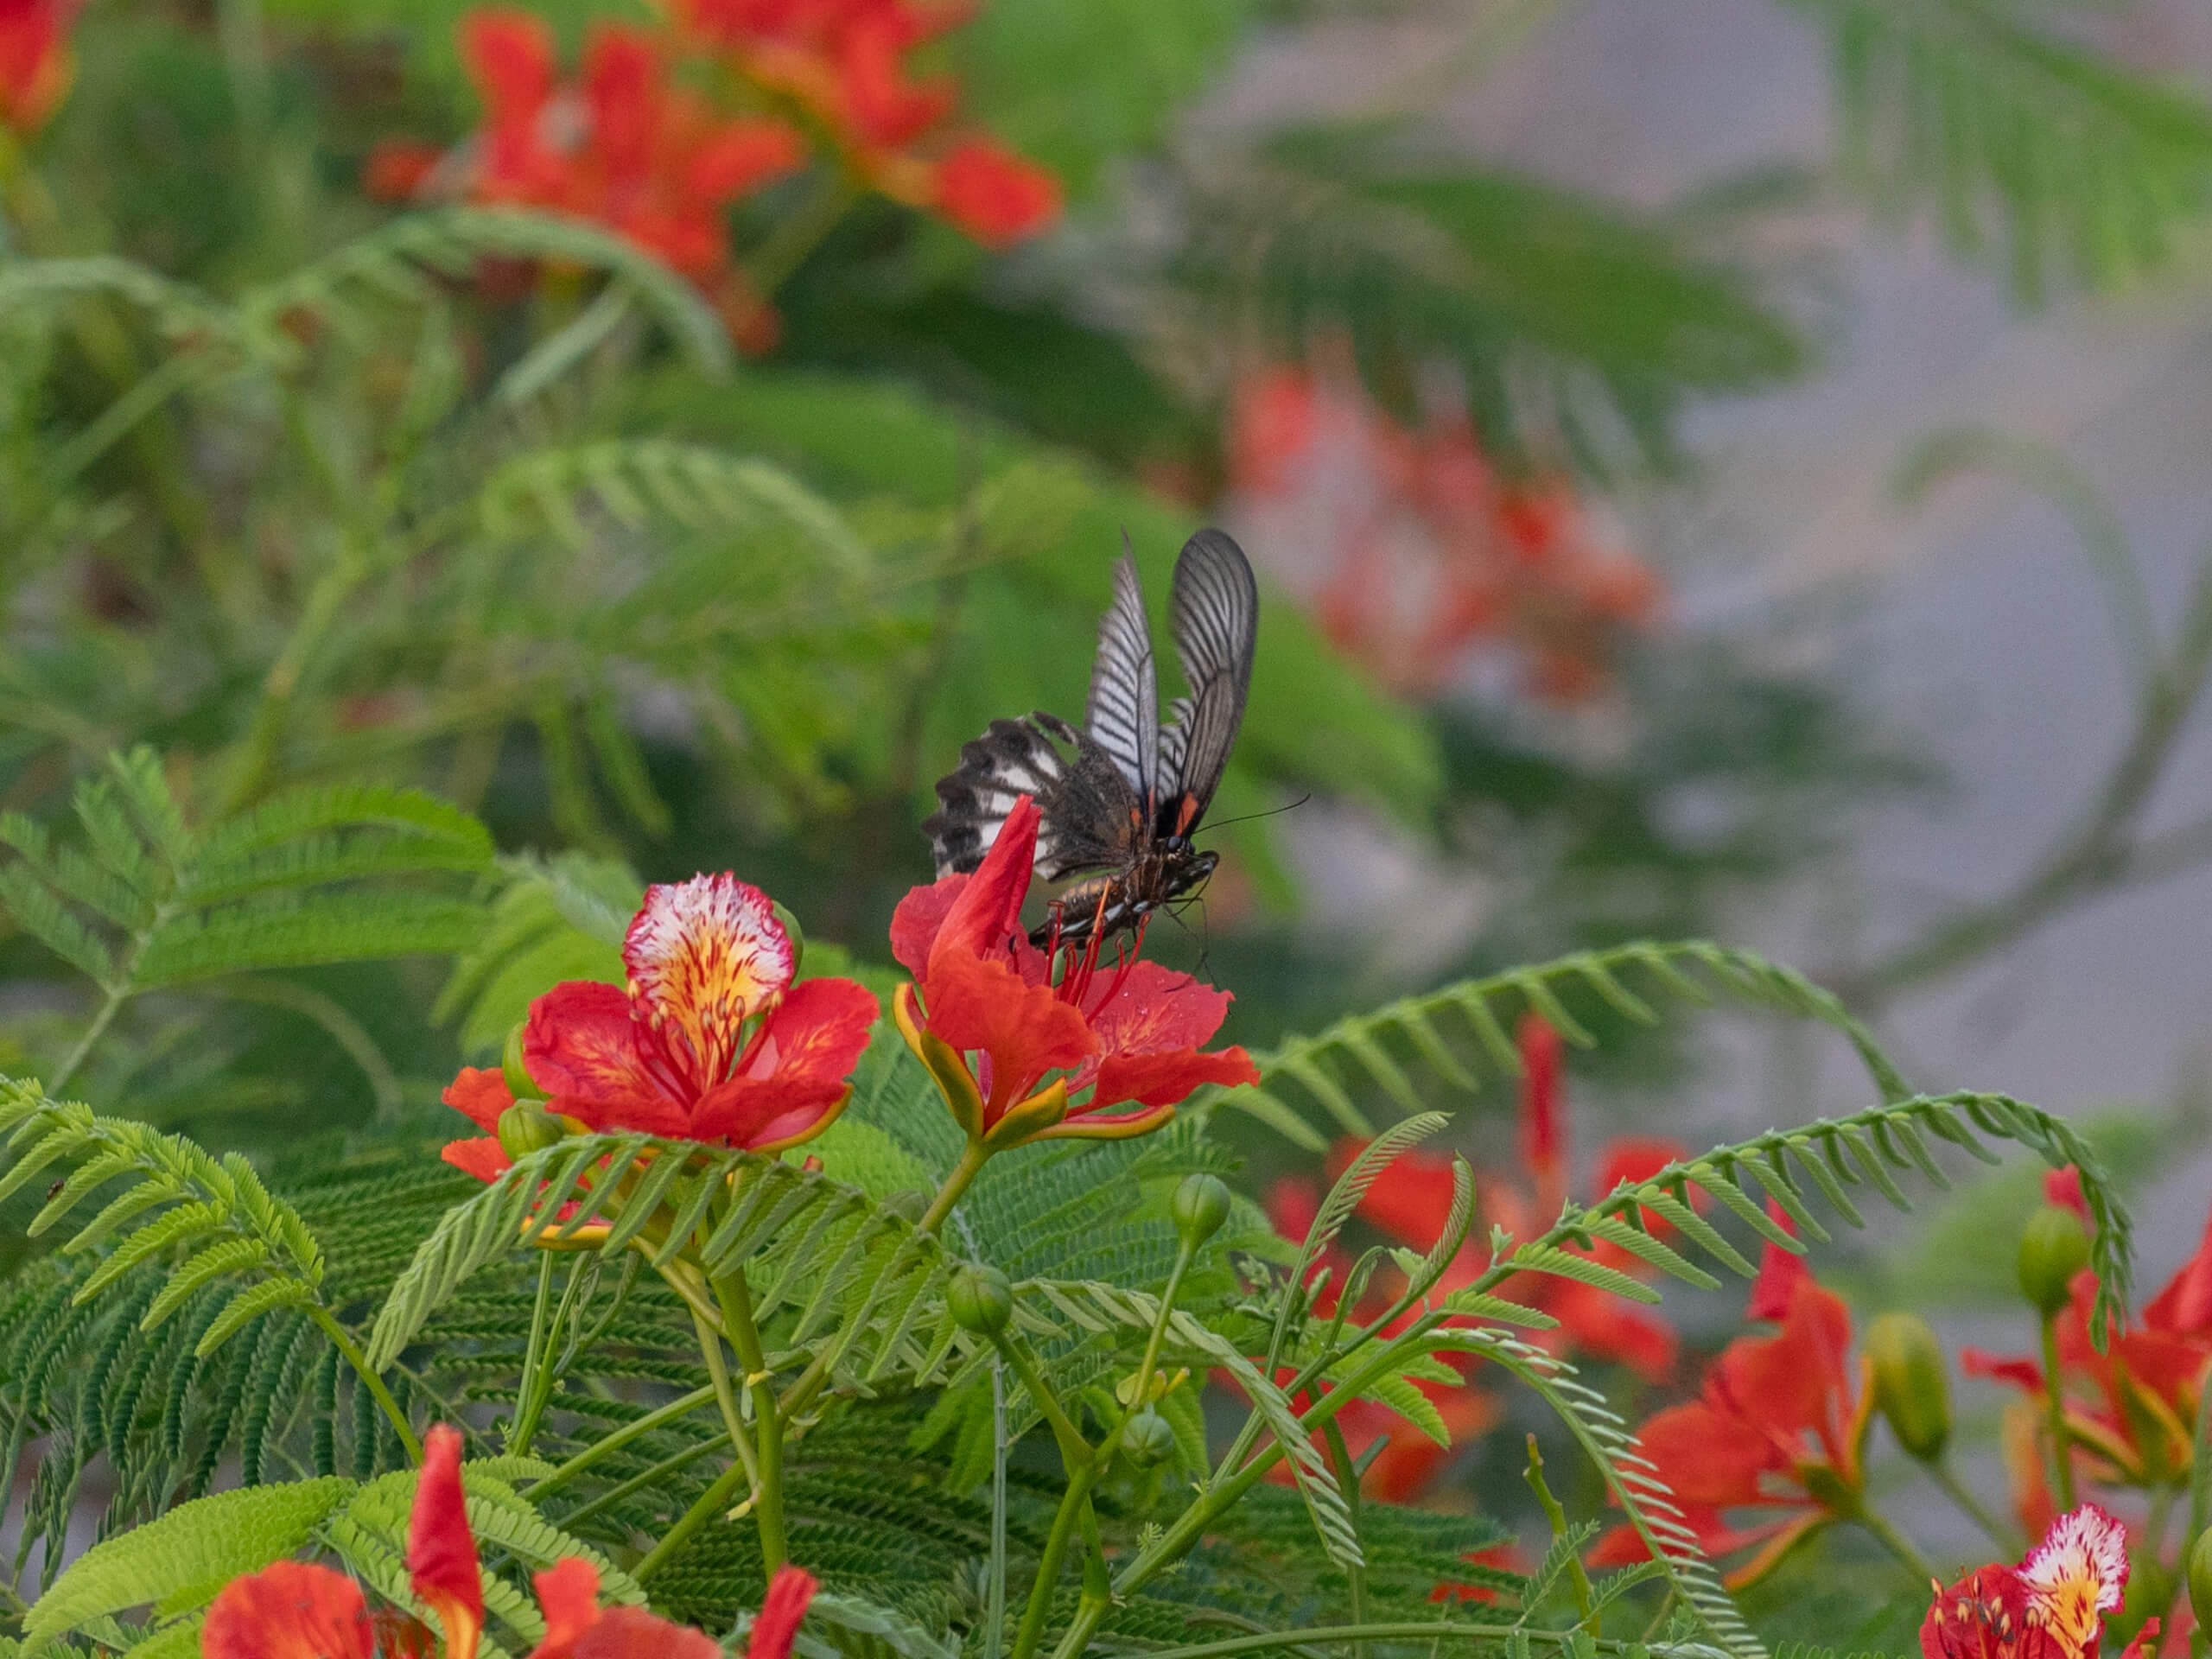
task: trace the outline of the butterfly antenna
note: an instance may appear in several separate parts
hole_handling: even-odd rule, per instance
[[[1213,821],[1205,827],[1217,830],[1235,823],[1261,819],[1289,812],[1308,804],[1313,798],[1312,791],[1308,791],[1296,800],[1274,809],[1230,818]]]

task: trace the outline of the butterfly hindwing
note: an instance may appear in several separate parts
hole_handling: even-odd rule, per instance
[[[974,871],[995,842],[1000,829],[1019,797],[1027,794],[1041,802],[1066,771],[1066,763],[1046,734],[1025,720],[995,719],[984,734],[963,746],[960,766],[935,785],[941,809],[925,822],[922,829],[931,837],[938,875]]]
[[[1190,695],[1173,704],[1170,726],[1161,734],[1156,799],[1160,833],[1187,836],[1217,790],[1242,720],[1249,692],[1256,637],[1258,593],[1249,563],[1236,543],[1223,531],[1208,529],[1192,537],[1177,559],[1171,599],[1172,627]]]

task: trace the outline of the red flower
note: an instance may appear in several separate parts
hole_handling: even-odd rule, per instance
[[[766,894],[727,873],[650,887],[625,939],[627,990],[594,982],[563,982],[533,1002],[523,1039],[526,1070],[547,1096],[548,1110],[597,1131],[632,1130],[763,1151],[779,1151],[818,1135],[842,1109],[849,1091],[845,1080],[867,1045],[880,1005],[862,986],[839,977],[793,982],[793,944]],[[513,1101],[499,1071],[465,1067],[442,1098],[490,1131]],[[495,1138],[450,1142],[442,1156],[480,1179],[494,1179],[511,1163]]]
[[[1758,1554],[1726,1577],[1732,1588],[1764,1577],[1797,1542],[1837,1519],[1856,1516],[1862,1484],[1862,1454],[1871,1416],[1872,1390],[1848,1363],[1851,1318],[1842,1300],[1816,1283],[1801,1258],[1770,1243],[1747,1309],[1751,1318],[1780,1322],[1776,1335],[1732,1340],[1709,1369],[1698,1400],[1657,1413],[1640,1430],[1643,1452],[1656,1466],[1705,1553],[1718,1555],[1758,1544]],[[1635,1530],[1624,1525],[1600,1540],[1592,1561],[1612,1566],[1644,1558],[1645,1547]],[[1726,1522],[1725,1510],[1771,1510],[1775,1518],[1738,1529]]]
[[[556,78],[556,50],[550,26],[536,14],[516,8],[488,7],[475,10],[463,18],[459,28],[461,55],[484,104],[487,119],[478,165],[480,193],[494,199],[531,199],[555,187],[559,166],[542,132]]]
[[[939,162],[937,175],[937,207],[956,226],[986,247],[1001,251],[1037,233],[1059,216],[1062,193],[1056,175],[988,140],[972,138],[960,143]]]
[[[233,1580],[217,1595],[202,1628],[204,1659],[375,1659],[378,1646],[360,1590],[348,1575],[319,1566],[285,1561]],[[445,1637],[443,1659],[474,1659],[481,1641],[484,1605],[476,1546],[467,1519],[460,1471],[461,1435],[442,1424],[429,1430],[410,1522],[407,1560],[410,1587],[440,1620]],[[588,1561],[572,1556],[533,1576],[547,1632],[529,1659],[719,1659],[721,1649],[712,1637],[632,1606],[600,1607],[598,1572]],[[793,1636],[817,1586],[810,1574],[788,1565],[778,1570],[755,1624],[746,1659],[788,1659]]]
[[[896,908],[891,931],[893,954],[916,977],[896,994],[893,1014],[910,1047],[928,1065],[971,1141],[995,1150],[1047,1135],[1117,1138],[1154,1129],[1199,1084],[1256,1083],[1259,1076],[1242,1046],[1202,1052],[1224,1017],[1231,995],[1138,958],[1134,949],[1109,971],[1102,971],[1096,934],[1084,952],[1060,963],[1030,944],[1018,918],[1030,884],[1039,819],[1034,802],[1026,795],[1017,802],[978,870],[912,889]],[[1116,1114],[1107,1109],[1132,1103],[1143,1109]]]
[[[1924,1659],[2091,1659],[2097,1651],[2104,1614],[2120,1608],[2128,1573],[2126,1535],[2120,1522],[2091,1503],[2056,1519],[2040,1545],[2016,1567],[1993,1565],[1980,1567],[1948,1588],[1940,1586],[1919,1634]],[[2132,1659],[2160,1627],[2154,1618],[2138,1634],[2122,1659]]]
[[[2212,1357],[2212,1217],[2195,1253],[2132,1324],[2114,1334],[2107,1352],[2099,1353],[2088,1337],[2097,1281],[2088,1268],[2075,1277],[2071,1303],[2057,1316],[2056,1338],[2069,1440],[2093,1479],[2130,1484],[2161,1484],[2190,1465],[2194,1421]],[[1967,1348],[1960,1357],[1967,1372],[2012,1382],[2040,1405],[2049,1384],[2040,1361],[2031,1357],[2004,1357]],[[2045,1178],[2050,1201],[2082,1206],[2078,1173],[2068,1169]],[[2029,1516],[2044,1497],[2037,1483],[2016,1480],[2015,1504]]]
[[[73,71],[67,36],[82,0],[0,0],[0,122],[20,132],[32,132],[42,124],[67,92]]]
[[[435,146],[401,137],[379,141],[362,164],[362,188],[373,200],[404,203],[417,195],[442,158],[442,152]],[[374,720],[362,719],[356,721],[363,725],[377,723]]]

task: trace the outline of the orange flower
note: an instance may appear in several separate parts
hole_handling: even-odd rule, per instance
[[[1016,803],[978,869],[912,889],[896,908],[891,931],[893,954],[916,977],[895,995],[893,1015],[908,1046],[931,1069],[971,1141],[996,1149],[1044,1137],[1122,1138],[1164,1125],[1179,1103],[1203,1083],[1250,1084],[1259,1077],[1243,1047],[1202,1051],[1225,1016],[1231,995],[1129,954],[1109,971],[1100,968],[1101,938],[1095,931],[1082,952],[1060,963],[1030,944],[1018,918],[1031,881],[1040,815],[1026,795]],[[1134,1113],[1107,1109],[1134,1103]]]
[[[82,0],[0,0],[0,122],[20,132],[29,133],[43,124],[68,90],[73,70],[67,36]]]
[[[1726,1578],[1732,1588],[1757,1581],[1801,1541],[1835,1520],[1858,1517],[1872,1391],[1847,1360],[1853,1327],[1842,1300],[1817,1284],[1801,1258],[1769,1243],[1746,1312],[1755,1319],[1779,1321],[1774,1336],[1735,1338],[1709,1368],[1698,1400],[1657,1413],[1639,1431],[1643,1453],[1656,1465],[1704,1553],[1719,1555],[1758,1545],[1757,1554]],[[1618,1565],[1644,1558],[1646,1548],[1635,1529],[1623,1525],[1602,1538],[1592,1558],[1598,1564]],[[1775,1518],[1738,1528],[1725,1518],[1728,1510],[1767,1510]]]
[[[378,1643],[360,1591],[350,1576],[318,1565],[283,1561],[233,1580],[215,1597],[200,1633],[203,1659],[376,1659]],[[445,1639],[442,1659],[474,1659],[481,1642],[484,1604],[476,1546],[467,1522],[460,1471],[461,1436],[441,1424],[429,1429],[410,1522],[407,1556],[410,1587],[441,1622]],[[719,1659],[721,1646],[703,1632],[665,1621],[637,1606],[601,1607],[597,1570],[587,1560],[571,1556],[533,1576],[547,1632],[529,1659]],[[754,1625],[746,1659],[788,1659],[795,1632],[817,1587],[812,1576],[788,1564],[777,1571]],[[398,1659],[407,1642],[386,1641],[386,1659]]]
[[[522,1043],[528,1074],[546,1092],[548,1110],[598,1131],[633,1130],[760,1151],[780,1151],[826,1129],[850,1094],[846,1080],[865,1047],[880,1010],[874,996],[852,980],[826,977],[795,982],[796,948],[766,893],[726,873],[650,887],[624,941],[627,990],[596,982],[565,982],[533,1002]],[[499,1071],[466,1067],[443,1098],[483,1128],[493,1130],[512,1100]],[[493,1179],[509,1165],[496,1140],[450,1143],[442,1156],[482,1179]]]
[[[1919,1634],[1924,1659],[2092,1659],[2097,1651],[2104,1615],[2120,1607],[2128,1572],[2126,1534],[2120,1522],[2093,1504],[2086,1504],[2056,1519],[2042,1542],[2018,1566],[1990,1565],[1977,1569],[1948,1588],[1940,1586]],[[2132,1659],[2160,1629],[2154,1618],[2135,1636],[2122,1659]]]
[[[1001,250],[1036,234],[1059,216],[1062,193],[1056,175],[988,140],[972,138],[957,144],[938,165],[937,207],[960,229],[989,249]]]

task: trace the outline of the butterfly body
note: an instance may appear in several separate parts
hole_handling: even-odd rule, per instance
[[[1138,927],[1149,912],[1200,888],[1217,865],[1217,854],[1196,849],[1191,839],[1217,788],[1243,713],[1256,632],[1256,590],[1248,561],[1229,537],[1205,530],[1187,542],[1176,566],[1172,601],[1173,628],[1190,695],[1172,703],[1167,724],[1160,723],[1153,650],[1134,563],[1126,555],[1115,569],[1115,599],[1103,619],[1085,718],[1081,728],[1041,710],[1021,719],[1000,719],[963,748],[960,766],[935,786],[941,807],[923,826],[932,839],[940,874],[976,869],[1018,798],[1034,798],[1042,817],[1034,868],[1046,880],[1086,876],[1053,901],[1053,918],[1032,933],[1034,942],[1079,942]]]

